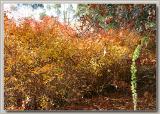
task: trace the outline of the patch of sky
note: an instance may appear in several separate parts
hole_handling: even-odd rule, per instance
[[[73,23],[76,21],[75,16],[76,18],[75,13],[76,15],[77,4],[4,4],[4,11],[8,11],[8,13],[7,14],[9,18],[12,18],[18,23],[21,19],[26,18],[31,18],[39,21],[41,20],[41,16],[44,14],[49,16],[58,17],[59,21],[62,22],[67,22],[65,21]]]

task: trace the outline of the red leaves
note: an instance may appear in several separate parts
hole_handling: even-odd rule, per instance
[[[107,17],[106,16],[105,23],[106,25],[109,24],[113,21],[113,17],[111,16]]]
[[[89,7],[95,9],[96,9],[98,5],[96,4],[89,4]]]

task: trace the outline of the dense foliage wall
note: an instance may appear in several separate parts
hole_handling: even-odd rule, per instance
[[[104,85],[115,84],[120,88],[123,88],[130,92],[130,67],[133,53],[136,47],[140,42],[142,36],[134,30],[131,31],[126,29],[110,29],[109,31],[101,30],[97,33],[88,33],[80,38],[76,31],[63,23],[61,23],[54,18],[46,16],[39,22],[32,19],[25,19],[17,26],[14,21],[6,16],[4,18],[5,31],[4,48],[5,61],[4,59],[5,91],[5,108],[9,110],[13,108],[15,111],[17,106],[24,110],[23,103],[30,102],[29,107],[25,106],[25,109],[43,109],[41,110],[52,109],[59,109],[68,103],[66,99],[73,98],[81,98],[89,91],[93,91],[99,94],[102,92]],[[139,80],[141,80],[145,77],[153,79],[152,84],[155,79],[155,70],[155,60],[156,56],[154,51],[149,46],[151,45],[146,45],[146,48],[142,49],[142,53],[139,60],[137,61],[139,70],[138,69]],[[149,44],[155,45],[154,40],[150,39]],[[96,5],[86,5],[90,8],[97,7]],[[126,83],[127,86],[121,87],[122,83]],[[98,8],[108,7],[104,5]]]

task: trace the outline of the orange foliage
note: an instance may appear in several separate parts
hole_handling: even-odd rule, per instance
[[[115,80],[125,80],[129,81],[130,74],[130,65],[127,61],[131,61],[133,51],[139,42],[141,36],[133,31],[125,30],[112,30],[106,31],[102,30],[98,33],[87,33],[87,35],[79,37],[74,29],[60,22],[56,18],[52,18],[48,16],[45,17],[39,22],[32,19],[24,19],[18,26],[14,21],[9,19],[5,15],[4,19],[5,31],[4,48],[5,46],[5,62],[4,60],[5,68],[5,108],[9,110],[13,110],[12,108],[10,109],[7,107],[17,107],[16,101],[18,98],[23,100],[20,101],[25,101],[26,97],[32,99],[31,102],[36,97],[35,103],[44,109],[48,108],[46,102],[50,103],[51,109],[55,109],[62,106],[66,98],[82,97],[84,93],[90,90],[99,91],[94,89],[99,89],[105,83],[111,83]],[[154,58],[154,55],[148,58]],[[29,109],[33,109],[32,105]]]

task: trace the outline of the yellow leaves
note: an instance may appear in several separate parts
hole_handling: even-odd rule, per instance
[[[48,64],[46,65],[39,70],[41,72],[46,72],[52,69],[52,65],[50,64]]]
[[[114,57],[115,55],[117,59],[118,59],[123,56],[123,55],[128,54],[129,50],[127,47],[123,47],[116,45],[111,47],[108,49],[108,50],[115,53],[112,53]]]
[[[46,74],[42,74],[43,79],[43,83],[46,84],[52,80],[50,79],[52,79],[50,75]]]
[[[50,72],[52,69],[53,65],[52,64],[48,64],[42,67],[36,67],[32,72],[36,74],[45,73]]]
[[[59,75],[58,76],[58,80],[60,80],[64,79],[63,76],[63,74]]]
[[[48,108],[50,104],[49,105],[50,101],[49,103],[49,98],[46,96],[41,96],[40,99],[40,107],[41,105],[42,109],[49,110],[46,108]]]
[[[12,76],[8,77],[5,77],[5,81],[12,83],[14,83],[18,81],[16,77]]]
[[[32,64],[33,62],[30,58],[28,61],[28,64]]]
[[[90,61],[91,66],[92,64],[93,70],[95,70],[96,71],[99,66],[99,65],[95,59],[93,57]]]

